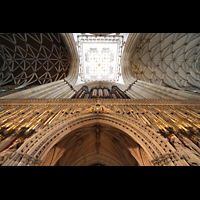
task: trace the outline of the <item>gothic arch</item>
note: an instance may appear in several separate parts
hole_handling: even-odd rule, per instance
[[[161,156],[175,152],[175,150],[170,144],[167,139],[162,136],[149,127],[145,127],[136,120],[128,118],[122,115],[103,113],[89,113],[85,111],[81,113],[77,113],[63,119],[61,119],[40,130],[34,135],[26,141],[24,143],[12,156],[4,165],[37,165],[41,162],[51,149],[55,145],[66,137],[70,133],[84,126],[91,124],[97,124],[110,126],[115,128],[125,133],[125,134],[139,145],[140,145],[148,157],[150,161],[158,158]]]
[[[119,130],[101,123],[97,125],[95,121],[89,124],[75,130],[65,136],[61,141],[54,145],[44,158],[40,165],[45,166],[52,166],[56,165],[61,166],[90,166],[98,163],[102,165],[109,166],[133,166],[142,165],[147,162],[149,165],[150,161],[146,159],[146,154],[139,147],[138,149],[138,145],[123,135]],[[137,148],[140,154],[141,152],[143,157],[136,157],[135,155],[131,155],[131,153],[128,148],[132,147]],[[97,133],[97,129],[101,131]]]

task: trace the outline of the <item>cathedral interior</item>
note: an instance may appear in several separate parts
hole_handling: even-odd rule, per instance
[[[0,166],[200,166],[200,33],[0,33]]]

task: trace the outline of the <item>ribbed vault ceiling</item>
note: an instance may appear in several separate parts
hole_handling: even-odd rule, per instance
[[[56,81],[64,78],[67,76],[69,69],[69,56],[64,44],[59,33],[0,33],[0,86],[9,84],[19,86],[27,86],[32,84],[39,85]]]
[[[140,33],[135,42],[135,49],[131,57],[131,66],[132,76],[137,79],[148,82],[164,86],[168,86],[176,89],[195,88],[200,88],[200,70],[199,63],[200,41],[200,33]]]
[[[129,33],[128,38],[126,33],[125,41],[126,43],[121,57],[127,57],[130,64],[128,64],[128,70],[126,73],[122,73],[126,89],[135,79],[163,86],[175,88],[175,89],[200,91],[200,58],[199,54],[200,48],[200,33]],[[69,49],[66,49],[69,38],[66,35],[64,43],[62,40],[61,34],[57,33],[0,33],[0,86],[13,85],[23,87],[33,84],[38,85],[49,83],[68,77],[70,69],[72,72],[70,75],[70,83],[76,83],[79,71],[79,60],[75,58],[76,64],[72,71],[71,69],[69,60],[77,53],[76,44],[76,37],[75,37]],[[93,33],[91,34],[105,36],[111,33]],[[72,53],[71,46],[74,46],[75,52]],[[124,67],[123,62],[121,66],[122,70]],[[124,35],[122,32],[120,35]],[[130,38],[135,38],[131,40]]]
[[[103,124],[90,124],[74,131],[68,135],[51,149],[44,159],[41,165],[50,166],[58,165],[61,166],[89,166],[98,163],[108,166],[120,166],[149,165],[149,160],[148,162],[147,156],[143,149],[137,143],[131,139],[124,133],[113,127]]]

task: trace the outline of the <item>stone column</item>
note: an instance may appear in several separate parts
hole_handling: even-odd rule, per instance
[[[66,88],[67,90],[67,86],[66,83],[64,83],[59,87],[58,87],[51,91],[43,97],[46,98],[59,98],[57,97],[61,94],[65,91]]]
[[[53,86],[52,86],[40,91],[41,92],[38,92],[34,95],[30,95],[29,98],[46,98],[47,96],[52,94],[53,93],[54,93],[60,89],[61,87],[67,85],[63,82],[65,81],[60,82],[60,83]]]
[[[139,90],[138,92],[138,89],[135,87],[133,85],[130,89],[130,92],[132,92],[138,96],[138,97],[144,99],[142,98],[146,98],[146,97],[143,92]]]
[[[191,94],[187,92],[178,90],[172,89],[171,88],[158,85],[150,83],[145,82],[143,81],[137,80],[138,83],[145,85],[151,88],[153,88],[159,91],[162,91],[162,94],[165,94],[169,96],[169,95],[177,98],[178,97],[180,99],[187,99],[200,100],[200,97],[196,95]]]
[[[131,89],[130,89],[125,92],[130,98],[140,99],[144,99],[144,97]]]
[[[3,99],[11,99],[28,98],[34,98],[38,95],[43,93],[43,95],[45,91],[50,90],[55,86],[55,87],[59,87],[60,84],[61,86],[64,82],[63,80],[59,80],[59,81],[38,86],[25,90],[17,92],[13,94],[2,97],[0,98]]]
[[[154,95],[155,95],[161,99],[173,99],[173,97],[175,98],[175,96],[169,96],[171,95],[164,93],[162,92],[164,91],[154,88],[153,87],[142,84],[139,82],[135,82],[136,85],[139,85],[142,86],[145,90],[149,90],[147,91],[149,92]]]
[[[68,99],[72,98],[72,97],[75,93],[75,91],[73,90],[70,91],[65,93],[62,97],[63,98],[68,98]]]
[[[134,88],[135,90],[136,91],[147,99],[158,99],[158,98],[155,94],[151,94],[148,89],[145,88],[139,85],[134,84],[131,88]]]

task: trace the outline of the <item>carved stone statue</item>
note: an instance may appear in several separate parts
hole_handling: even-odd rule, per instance
[[[16,151],[22,143],[23,142],[21,138],[18,138],[12,145],[2,152],[0,154],[0,165],[1,165],[6,162],[9,157],[10,157],[12,153]]]
[[[185,159],[188,164],[192,166],[200,166],[200,157],[195,151],[184,146],[180,140],[173,134],[171,134],[173,135],[169,138],[171,143],[172,143],[177,150],[177,152],[181,158]]]

